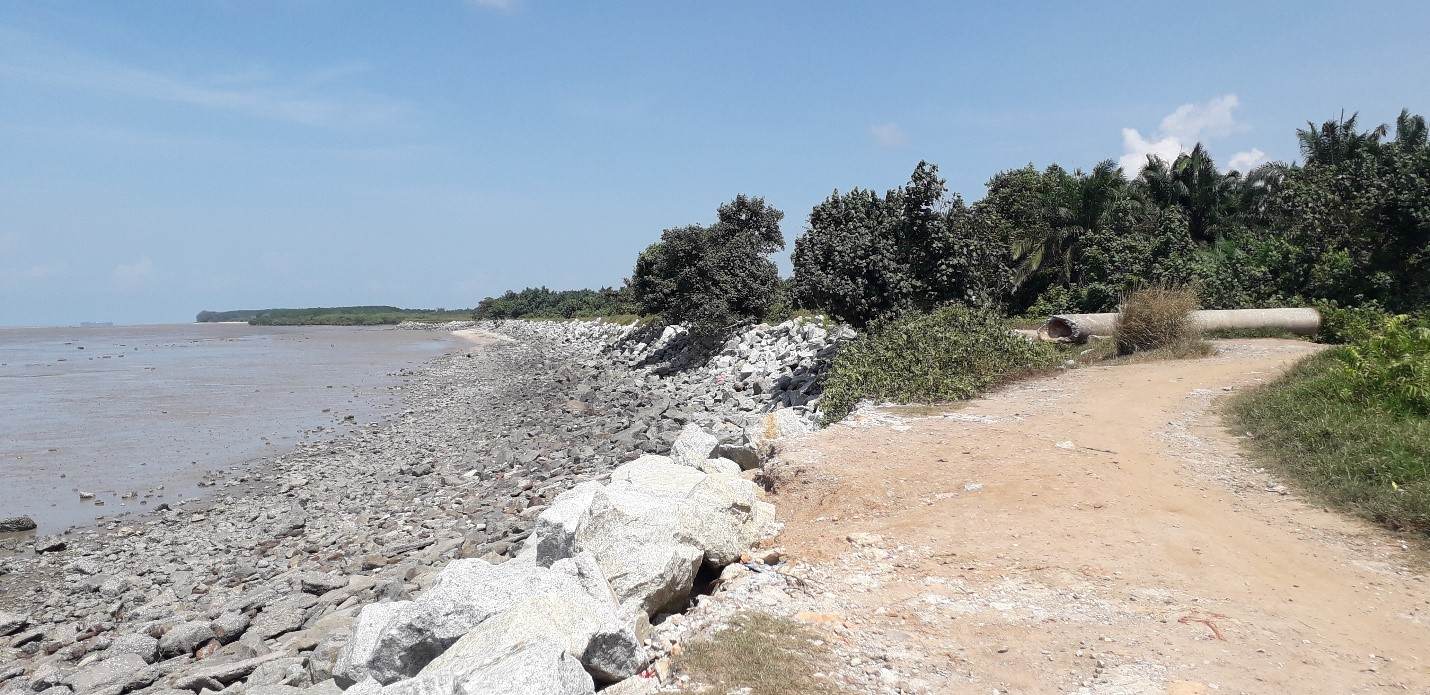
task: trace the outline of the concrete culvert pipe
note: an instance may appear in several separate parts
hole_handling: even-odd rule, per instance
[[[1321,318],[1318,311],[1312,308],[1280,308],[1276,309],[1204,310],[1193,312],[1192,317],[1202,331],[1240,330],[1275,330],[1300,335],[1313,335],[1319,330]],[[1100,313],[1096,314],[1064,314],[1051,316],[1039,333],[1045,339],[1083,343],[1093,335],[1104,336],[1113,335],[1118,313]]]

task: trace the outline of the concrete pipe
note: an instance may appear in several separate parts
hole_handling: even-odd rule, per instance
[[[1202,331],[1239,330],[1276,330],[1301,335],[1313,335],[1319,330],[1321,318],[1318,311],[1312,308],[1279,308],[1274,309],[1206,310],[1192,312],[1192,319]],[[1082,343],[1092,336],[1105,336],[1113,334],[1118,313],[1100,313],[1096,314],[1067,314],[1051,316],[1040,331],[1040,336],[1046,339]]]

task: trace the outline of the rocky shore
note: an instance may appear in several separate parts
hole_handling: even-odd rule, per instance
[[[649,635],[727,564],[757,560],[751,549],[776,526],[753,481],[771,440],[808,427],[823,371],[844,332],[813,321],[794,321],[740,333],[713,356],[695,356],[677,327],[639,328],[592,322],[506,322],[441,326],[499,337],[403,374],[405,410],[389,421],[328,442],[309,444],[255,467],[230,472],[211,497],[57,536],[0,542],[0,693],[224,692],[275,695],[310,692],[588,692],[645,670],[662,652]]]

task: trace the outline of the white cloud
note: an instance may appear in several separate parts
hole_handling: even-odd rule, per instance
[[[1238,152],[1232,155],[1228,163],[1228,169],[1245,173],[1266,161],[1266,153],[1258,148],[1252,148],[1251,150]]]
[[[1148,155],[1155,155],[1169,162],[1182,153],[1190,151],[1197,143],[1246,131],[1250,127],[1236,120],[1234,111],[1241,105],[1236,94],[1224,94],[1204,102],[1183,104],[1162,119],[1156,132],[1146,137],[1135,128],[1122,128],[1124,152],[1118,163],[1129,178],[1136,176],[1146,164]],[[1233,156],[1231,168],[1237,168],[1238,157],[1255,155],[1264,158],[1265,154],[1256,148]]]
[[[890,148],[899,147],[907,144],[908,140],[906,133],[895,123],[889,123],[871,125],[869,130],[876,143],[883,147]]]
[[[0,29],[0,76],[56,86],[241,113],[250,116],[314,126],[371,126],[395,120],[406,108],[393,100],[361,93],[319,94],[315,90],[362,68],[348,65],[325,68],[279,80],[265,70],[257,69],[206,79],[161,72],[100,59],[11,30]]]
[[[1170,162],[1187,149],[1177,137],[1167,137],[1152,141],[1145,138],[1136,129],[1122,128],[1124,153],[1118,161],[1124,173],[1130,178],[1135,177],[1146,164],[1148,155],[1155,155],[1166,161]]]
[[[122,263],[115,266],[112,272],[112,279],[116,287],[120,289],[135,289],[145,284],[152,276],[154,272],[154,264],[147,256],[130,263]]]
[[[1202,104],[1183,104],[1162,119],[1160,126],[1160,132],[1165,135],[1178,138],[1184,142],[1194,142],[1205,137],[1221,137],[1246,130],[1246,125],[1236,121],[1233,112],[1239,105],[1239,98],[1234,94],[1227,94],[1216,97]]]

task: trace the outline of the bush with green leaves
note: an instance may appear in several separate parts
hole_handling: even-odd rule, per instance
[[[857,188],[843,195],[836,191],[811,211],[807,232],[796,241],[793,259],[796,300],[803,306],[824,311],[855,326],[863,326],[876,319],[916,309],[926,310],[952,300],[978,306],[999,306],[1004,303],[1013,278],[1009,223],[985,206],[966,206],[958,196],[948,196],[947,186],[934,165],[920,161],[906,186],[880,194]]]
[[[779,223],[784,214],[760,198],[741,195],[718,209],[717,222],[711,226],[694,225],[664,230],[660,241],[646,248],[638,257],[629,286],[642,313],[659,316],[666,324],[686,324],[697,343],[716,344],[738,326],[763,318],[778,297],[780,282],[778,271],[769,255],[785,247]]]
[[[986,389],[1030,372],[1055,366],[1057,355],[1048,344],[1032,342],[1011,331],[1009,324],[994,311],[951,304],[926,313],[911,313],[900,318],[872,323],[864,334],[842,346],[834,361],[819,406],[826,424],[844,418],[860,400],[868,398],[904,403],[931,403],[971,398]]]
[[[1367,339],[1383,328],[1393,316],[1377,303],[1371,302],[1356,307],[1343,307],[1332,301],[1322,301],[1315,304],[1322,320],[1316,337],[1317,342],[1333,344],[1346,344]]]
[[[1341,361],[1340,369],[1345,380],[1347,395],[1368,405],[1384,407],[1396,412],[1421,416],[1430,416],[1430,326],[1421,325],[1408,315],[1390,317],[1377,331],[1352,343],[1337,353]]]

